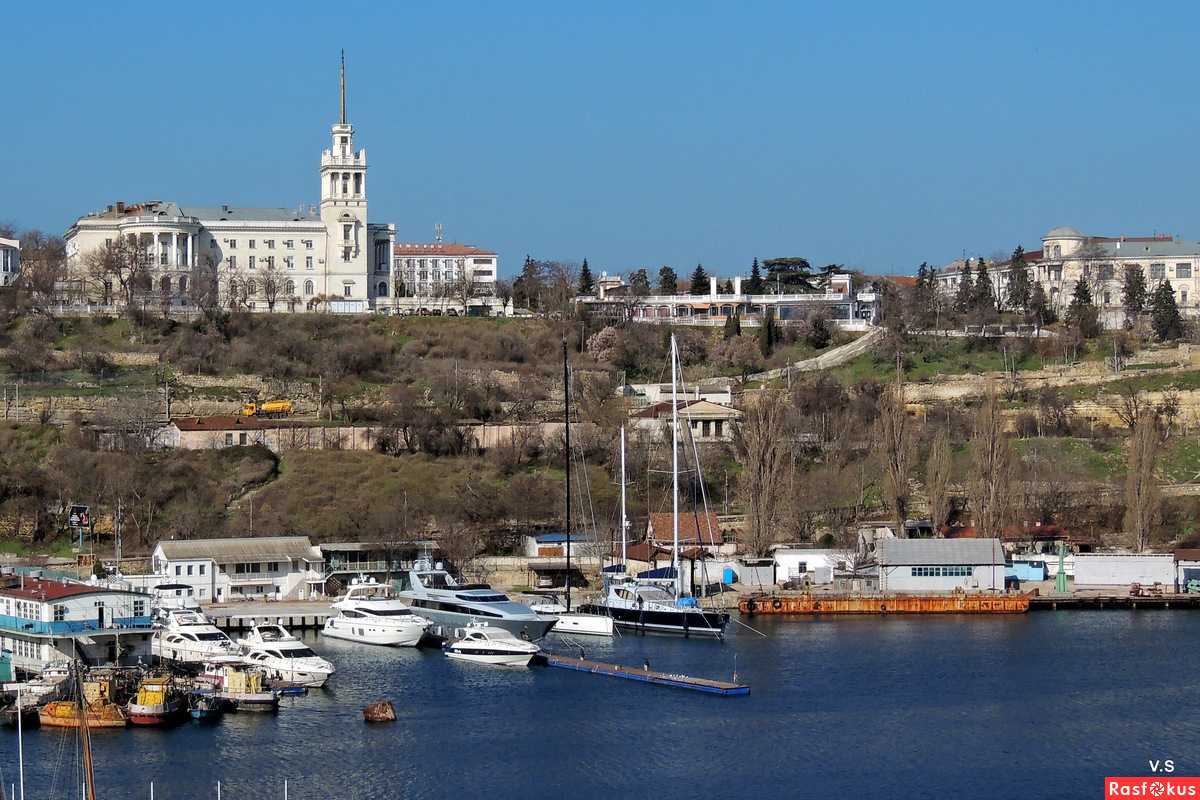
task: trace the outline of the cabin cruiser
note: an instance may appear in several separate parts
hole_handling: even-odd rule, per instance
[[[417,615],[393,593],[390,586],[378,583],[372,579],[363,580],[355,579],[344,596],[330,606],[339,613],[327,619],[322,632],[324,636],[371,644],[390,646],[416,646],[431,623],[426,617]]]
[[[202,613],[189,610],[167,610],[152,639],[152,654],[158,658],[186,664],[199,665],[215,657],[238,655],[238,648],[227,635],[214,626]]]
[[[605,595],[595,602],[582,605],[579,610],[587,614],[607,615],[612,618],[616,626],[644,633],[651,632],[678,634],[686,636],[722,638],[729,619],[728,613],[721,611],[706,611],[698,605],[695,597],[679,597],[673,592],[670,584],[644,579],[627,579],[623,581],[608,583]]]
[[[271,677],[285,682],[316,688],[321,687],[335,671],[334,665],[318,655],[306,645],[290,634],[281,624],[263,624],[254,626],[245,638],[239,639],[238,643],[244,650],[249,663],[260,667]]]
[[[565,634],[609,636],[614,635],[614,620],[606,614],[572,612],[556,595],[546,595],[537,597],[527,604],[540,617],[554,621],[552,633]]]
[[[460,628],[474,621],[482,621],[493,627],[504,628],[514,635],[528,641],[540,640],[555,625],[555,619],[539,616],[526,605],[512,600],[506,595],[485,584],[460,584],[445,570],[423,559],[402,575],[399,596],[422,614],[447,629]]]
[[[211,687],[216,697],[231,704],[237,711],[257,711],[268,712],[277,710],[279,705],[279,694],[266,688],[264,671],[256,667],[248,667],[241,659],[228,657],[218,657],[205,664],[196,682]]]
[[[532,659],[540,650],[538,646],[530,642],[519,639],[506,629],[493,626],[487,623],[476,622],[455,630],[453,638],[444,645],[444,653],[451,658],[487,664],[509,666],[527,666]]]
[[[193,595],[193,587],[186,584],[161,584],[151,589],[151,615],[154,623],[164,623],[170,611],[179,610],[201,613],[201,607]]]

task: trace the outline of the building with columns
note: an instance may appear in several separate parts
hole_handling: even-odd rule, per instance
[[[1169,281],[1181,313],[1188,318],[1200,315],[1200,241],[1185,240],[1166,234],[1143,236],[1113,236],[1084,234],[1073,227],[1055,227],[1042,237],[1042,246],[1029,249],[1019,267],[1026,270],[1031,282],[1041,284],[1049,301],[1062,313],[1069,306],[1077,281],[1086,281],[1105,327],[1119,327],[1126,321],[1122,298],[1123,276],[1127,267],[1139,266],[1145,276],[1148,293],[1152,293],[1165,281]],[[996,297],[1005,298],[1014,265],[1010,263],[988,263],[988,272]],[[938,280],[941,293],[952,297],[957,291],[963,265],[961,259],[939,270]],[[978,259],[972,265],[973,273],[978,270]]]
[[[139,286],[139,296],[146,305],[180,308],[196,305],[201,288],[217,283],[222,305],[254,311],[305,311],[363,312],[374,308],[380,292],[387,298],[389,277],[395,225],[367,222],[366,149],[355,149],[354,128],[347,120],[344,56],[339,71],[339,116],[331,131],[331,145],[320,157],[320,205],[283,208],[183,205],[175,202],[154,200],[133,204],[119,202],[78,219],[66,233],[68,278],[62,289],[65,301],[106,306],[123,303],[123,295],[113,278],[90,268],[88,261],[118,243],[130,245],[148,267],[148,285]]]
[[[20,260],[20,242],[14,239],[0,238],[0,287],[8,286],[14,283],[19,274]]]

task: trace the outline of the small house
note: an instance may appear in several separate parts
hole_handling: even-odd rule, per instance
[[[1006,562],[1003,546],[999,539],[882,539],[877,544],[880,591],[910,593],[963,591],[974,592],[1004,591]]]

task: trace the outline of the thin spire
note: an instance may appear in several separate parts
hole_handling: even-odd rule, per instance
[[[345,65],[344,48],[341,52],[341,59],[339,75],[340,103],[340,125],[346,125],[346,103],[345,80]]]

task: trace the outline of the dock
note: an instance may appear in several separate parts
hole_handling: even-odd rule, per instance
[[[223,630],[241,631],[250,629],[256,624],[266,623],[275,624],[282,624],[288,631],[321,629],[325,626],[325,620],[332,615],[328,612],[324,612],[305,614],[225,614],[209,612],[209,618],[215,626]]]
[[[694,677],[651,670],[547,653],[544,655],[546,666],[636,681],[657,685],[727,696],[748,695],[750,691],[749,685]]]
[[[1134,609],[1200,609],[1200,594],[1173,594],[1135,596],[1127,594],[1111,594],[1107,595],[1093,594],[1047,595],[1032,597],[1030,603],[1030,610],[1082,610],[1086,609],[1109,610]]]

